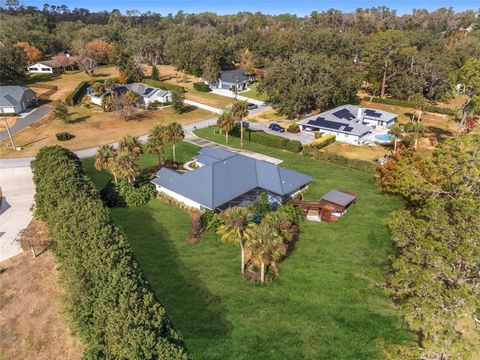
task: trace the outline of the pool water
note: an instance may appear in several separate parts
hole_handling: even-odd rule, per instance
[[[392,135],[388,134],[379,134],[381,135],[377,135],[374,137],[376,141],[384,143],[387,143],[392,141]]]

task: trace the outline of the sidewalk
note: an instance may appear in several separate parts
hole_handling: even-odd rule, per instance
[[[264,102],[256,99],[246,97],[239,94],[237,94],[237,99],[243,101],[244,101],[255,104],[259,106],[261,106],[265,104]],[[235,98],[235,94],[231,91],[222,89],[214,89],[213,88],[212,93],[228,97]]]

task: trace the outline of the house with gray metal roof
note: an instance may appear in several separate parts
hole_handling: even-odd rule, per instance
[[[18,86],[0,86],[0,113],[9,114],[17,114],[37,104],[37,98],[36,93],[32,90],[26,87]]]
[[[336,140],[352,144],[359,145],[366,142],[370,139],[373,129],[378,128],[382,128],[386,129],[393,125],[398,115],[381,110],[366,108],[353,105],[343,105],[302,120],[298,123],[302,131],[320,131],[326,134],[332,134],[336,135]]]
[[[131,83],[129,84],[118,84],[113,91],[117,94],[122,94],[128,91],[132,91],[138,95],[139,99],[139,105],[143,106],[147,106],[151,103],[155,101],[162,103],[171,102],[172,98],[171,92],[142,83]],[[91,102],[95,104],[100,106],[102,102],[103,97],[107,96],[111,96],[112,91],[108,90],[100,95],[96,95],[92,86],[87,89],[87,94],[90,98]]]
[[[188,206],[203,210],[209,209],[214,210],[221,210],[234,206],[245,206],[253,201],[263,192],[267,192],[271,201],[280,204],[289,200],[293,195],[306,188],[311,180],[311,176],[287,169],[274,164],[221,149],[216,149],[204,147],[195,158],[197,166],[193,171],[181,172],[166,168],[160,169],[152,181],[158,191],[172,197]]]
[[[244,70],[240,69],[235,69],[233,70],[229,70],[221,72],[219,76],[218,82],[215,84],[209,84],[211,87],[226,90],[231,90],[233,86],[236,86],[239,91],[247,90],[249,86],[255,79],[255,75],[249,75],[245,74]]]

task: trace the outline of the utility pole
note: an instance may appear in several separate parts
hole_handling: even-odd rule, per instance
[[[11,134],[9,126],[7,120],[5,116],[3,116],[3,120],[4,120],[8,135],[10,139],[13,148],[16,152],[17,148],[16,145]]]

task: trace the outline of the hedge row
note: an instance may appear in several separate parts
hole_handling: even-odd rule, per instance
[[[315,149],[321,149],[325,147],[334,142],[335,142],[336,138],[337,137],[333,134],[329,134],[329,135],[324,136],[316,139],[312,142],[305,147],[307,147]]]
[[[290,140],[286,138],[266,133],[262,131],[253,131],[245,128],[244,135],[244,139],[251,142],[258,143],[275,148],[284,149],[291,152],[297,153],[301,151],[303,147],[300,141],[294,140]],[[238,125],[231,131],[230,135],[237,137],[240,137],[240,129]]]
[[[363,99],[366,101],[370,101],[375,103],[379,103],[391,105],[404,107],[411,108],[415,108],[415,104],[411,102],[393,99],[386,99],[375,97],[370,97],[368,96]],[[447,108],[443,108],[436,106],[430,105],[425,108],[425,111],[429,112],[442,114],[447,115],[451,115],[451,116],[455,115],[455,111],[451,109]]]
[[[146,79],[146,78],[142,80],[143,83],[162,89],[166,91],[176,91],[181,93],[185,93],[186,91],[184,87],[167,83],[151,79]]]
[[[179,336],[173,329],[162,306],[158,303],[142,275],[122,232],[113,224],[108,211],[102,203],[94,186],[84,175],[80,161],[75,154],[59,146],[41,148],[32,166],[36,188],[35,201],[35,215],[45,221],[50,234],[56,243],[53,250],[58,262],[66,292],[66,312],[69,316],[73,332],[79,336],[85,345],[84,359],[186,359],[190,358]]]
[[[91,84],[87,81],[81,81],[77,86],[65,99],[65,101],[67,104],[72,106],[77,104],[80,103],[86,92],[86,90],[90,85]]]
[[[328,152],[323,151],[309,147],[305,147],[303,152],[305,156],[311,157],[315,159],[334,163],[342,166],[364,171],[373,172],[375,171],[376,165],[372,162],[361,160],[351,159],[343,156]]]
[[[193,85],[194,89],[201,92],[210,92],[211,90],[209,86],[206,83],[202,82],[194,82]]]

